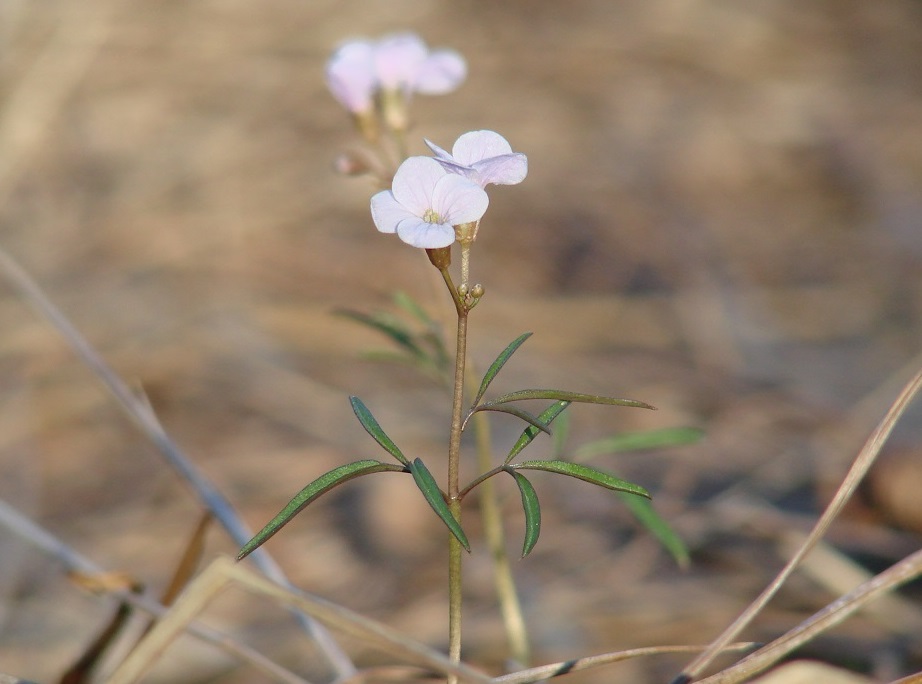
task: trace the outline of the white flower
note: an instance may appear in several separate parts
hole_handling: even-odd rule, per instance
[[[527,156],[521,153],[515,153],[504,137],[495,132],[487,130],[467,132],[459,137],[454,144],[451,154],[428,140],[424,141],[435,155],[435,159],[448,171],[464,176],[483,187],[489,184],[500,184],[511,185],[520,183],[527,176]]]
[[[489,201],[487,195],[481,187],[461,176],[449,173],[435,160],[429,157],[410,157],[401,164],[394,177],[391,190],[379,192],[371,198],[371,213],[377,229],[385,233],[397,233],[401,240],[415,247],[429,249],[446,247],[452,244],[456,237],[454,226],[479,221],[486,211]]]

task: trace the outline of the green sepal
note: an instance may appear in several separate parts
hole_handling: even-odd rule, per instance
[[[626,433],[607,437],[581,446],[572,453],[571,461],[582,462],[600,455],[630,451],[654,449],[691,444],[697,442],[704,434],[701,429],[689,427],[679,427],[647,431]]]
[[[536,544],[540,533],[541,519],[540,507],[536,492],[529,480],[519,473],[512,469],[506,470],[513,476],[520,491],[525,519],[525,535],[523,545],[522,558],[526,557],[532,550]]]
[[[326,492],[347,481],[360,476],[380,472],[406,472],[406,468],[393,464],[368,459],[358,461],[335,468],[316,479],[305,487],[258,533],[241,548],[236,560],[241,560],[259,547],[275,534],[304,508]]]
[[[479,403],[490,384],[511,356],[533,333],[527,332],[521,335],[512,342],[503,350],[486,371],[472,405],[475,406]]]
[[[403,465],[409,467],[409,461],[403,454],[393,441],[389,438],[380,426],[370,411],[358,397],[350,396],[349,399],[356,416],[364,428],[375,440],[382,447]]]
[[[619,496],[637,520],[653,535],[672,556],[680,568],[685,569],[690,565],[690,554],[682,539],[656,511],[649,500],[619,491]]]
[[[425,464],[418,458],[409,465],[409,469],[418,487],[427,501],[465,550],[471,552],[471,547],[461,526],[452,513],[441,490]]]
[[[580,403],[587,403],[605,405],[612,405],[650,409],[655,410],[654,406],[641,401],[581,393],[552,389],[526,389],[502,395],[482,404],[479,408],[483,409],[515,401],[537,399],[547,399]]]
[[[527,446],[528,446],[541,431],[549,432],[548,428],[543,430],[537,426],[532,424],[524,430],[522,434],[513,446],[505,460],[504,465],[508,464]],[[570,405],[570,401],[557,401],[536,417],[544,426],[548,426]]]
[[[651,498],[650,494],[645,488],[621,479],[589,466],[563,461],[528,461],[510,465],[509,468],[539,470],[571,476],[611,490],[625,492],[647,498]]]

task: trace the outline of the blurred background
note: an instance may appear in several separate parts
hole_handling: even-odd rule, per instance
[[[790,534],[808,530],[870,431],[922,360],[922,9],[917,1],[676,0],[459,2],[338,0],[235,2],[1,1],[0,6],[0,246],[16,258],[127,381],[145,391],[167,430],[257,528],[314,476],[350,460],[381,456],[352,415],[346,395],[359,395],[405,452],[436,465],[447,441],[448,403],[439,389],[405,368],[363,360],[361,354],[387,343],[334,311],[392,309],[392,292],[408,291],[451,329],[451,308],[423,254],[375,231],[368,212],[371,183],[334,175],[332,161],[358,143],[349,120],[323,86],[323,64],[342,39],[412,29],[434,47],[456,48],[468,59],[469,80],[452,95],[414,100],[411,152],[424,154],[423,136],[447,148],[468,129],[493,128],[529,157],[529,176],[521,186],[493,188],[471,268],[488,293],[472,316],[471,356],[482,368],[521,331],[536,333],[497,379],[496,390],[551,386],[643,399],[660,411],[582,407],[572,411],[572,445],[627,431],[692,425],[706,434],[698,445],[595,459],[594,464],[645,485],[692,550],[692,567],[683,573],[609,493],[557,478],[534,478],[546,514],[542,538],[532,557],[515,565],[538,664],[597,652],[712,639],[756,595],[789,555]],[[58,336],[6,286],[0,292],[0,495],[98,563],[162,589],[199,515],[198,505]],[[407,478],[380,476],[352,483],[317,503],[267,546],[299,586],[369,615],[436,647],[445,646],[444,533]],[[58,566],[0,530],[0,670],[42,682],[55,681],[107,620],[113,604],[74,587]],[[829,542],[873,572],[919,548],[922,408],[906,415],[866,491],[832,533]],[[922,668],[919,592],[907,592],[904,618],[857,617],[802,652],[886,679]],[[286,614],[267,602],[228,598],[209,617],[274,657],[321,680],[326,671]],[[466,566],[465,658],[500,673],[505,653],[485,549],[478,542]],[[745,638],[768,641],[839,595],[817,578],[799,573]],[[185,639],[162,662],[149,681],[259,682],[212,650]],[[666,682],[688,660],[663,657],[574,676],[571,681]],[[503,482],[511,553],[520,549],[522,526],[518,493]],[[494,420],[498,453],[515,439],[522,426],[503,416]],[[236,549],[217,529],[209,538],[208,557]],[[360,662],[381,657],[351,644]],[[465,522],[478,538],[473,506]]]

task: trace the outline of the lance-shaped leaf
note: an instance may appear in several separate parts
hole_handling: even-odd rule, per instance
[[[397,291],[393,293],[392,298],[395,304],[418,320],[421,323],[428,326],[434,323],[432,319],[421,305],[414,299],[406,293],[402,291]]]
[[[622,499],[636,519],[654,536],[673,557],[680,568],[687,568],[690,561],[690,556],[687,548],[680,537],[656,511],[649,500],[625,493],[619,492],[618,496]]]
[[[581,393],[552,389],[526,389],[502,395],[482,404],[479,408],[484,409],[499,405],[521,400],[540,399],[547,399],[572,402],[633,407],[656,410],[654,406],[641,401]]]
[[[442,520],[462,546],[470,553],[471,548],[464,532],[459,523],[455,518],[446,502],[442,492],[431,473],[421,460],[417,457],[409,467],[411,473],[418,487],[431,507]]]
[[[633,432],[610,436],[581,446],[573,452],[571,460],[582,462],[599,455],[622,452],[661,448],[695,443],[702,437],[703,433],[700,429],[688,427],[680,427],[638,432]]]
[[[336,313],[342,316],[353,320],[382,333],[415,357],[424,357],[425,353],[413,339],[413,334],[404,322],[394,317],[384,313],[370,314],[347,309],[339,309]]]
[[[398,306],[416,319],[424,326],[424,330],[417,335],[418,341],[427,343],[431,348],[431,353],[427,353],[427,359],[437,371],[444,372],[451,362],[441,331],[441,326],[429,316],[425,310],[418,302],[402,291],[394,292],[393,299]]]
[[[492,381],[496,376],[504,365],[512,355],[532,334],[530,331],[521,335],[506,347],[494,361],[487,370],[472,404],[474,407],[478,404]]]
[[[563,461],[527,461],[508,466],[511,468],[539,470],[571,476],[612,490],[625,492],[651,499],[649,492],[641,486],[631,483],[589,466]]]
[[[304,508],[323,494],[343,483],[360,476],[380,472],[407,472],[405,467],[369,459],[358,461],[333,469],[313,481],[305,487],[258,533],[242,547],[237,557],[239,561],[251,553],[275,534]]]
[[[510,463],[542,430],[534,425],[529,425],[524,431],[512,448],[504,461],[504,465]],[[567,401],[559,401],[552,404],[536,418],[544,425],[549,426],[571,403]]]
[[[551,434],[550,429],[540,419],[529,412],[514,406],[501,405],[491,406],[493,405],[482,404],[471,411],[467,416],[462,424],[462,430],[466,428],[467,422],[474,413],[481,410],[507,413],[515,416],[532,425],[536,430]]]
[[[515,479],[521,495],[525,519],[525,534],[523,546],[522,558],[526,557],[534,547],[540,534],[541,518],[540,505],[534,488],[524,476],[512,469],[508,469]]]
[[[349,399],[354,412],[360,422],[365,429],[384,449],[405,466],[409,467],[409,462],[396,445],[384,432],[370,411],[359,398],[351,395]]]

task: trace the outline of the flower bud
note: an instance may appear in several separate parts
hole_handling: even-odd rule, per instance
[[[471,297],[475,299],[480,299],[483,295],[485,291],[483,286],[480,284],[476,284],[471,287],[470,292]]]
[[[368,174],[373,170],[372,165],[366,154],[360,151],[350,150],[341,154],[334,160],[333,165],[334,169],[338,174],[346,176],[358,176]]]

